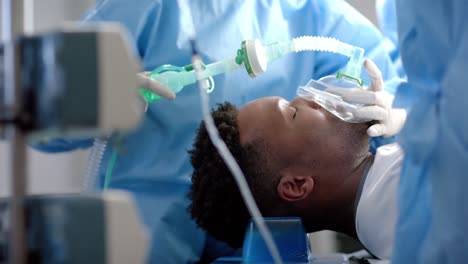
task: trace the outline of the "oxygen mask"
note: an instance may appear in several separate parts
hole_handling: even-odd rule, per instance
[[[326,91],[329,88],[356,88],[363,89],[353,80],[349,80],[346,78],[341,78],[329,75],[331,76],[325,76],[318,80],[311,79],[305,86],[298,87],[297,91],[297,95],[307,100],[315,102],[335,116],[344,121],[350,123],[365,123],[372,120],[357,117],[354,114],[356,110],[365,105],[357,104],[352,104],[344,101],[341,96],[330,93]]]

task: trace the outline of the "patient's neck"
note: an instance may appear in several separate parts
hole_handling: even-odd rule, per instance
[[[355,202],[363,175],[369,162],[371,163],[373,156],[370,152],[362,158],[355,168],[347,172],[347,177],[330,191],[330,199],[322,202],[325,204],[325,208],[322,207],[318,213],[316,210],[311,210],[310,214],[305,220],[307,229],[311,231],[326,230],[331,230],[344,233],[358,240],[355,225]],[[308,227],[308,223],[314,225]]]

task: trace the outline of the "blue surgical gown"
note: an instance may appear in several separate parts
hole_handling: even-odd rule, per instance
[[[395,2],[392,0],[376,0],[376,12],[379,24],[380,29],[385,38],[384,42],[384,46],[388,52],[397,70],[398,74],[400,78],[405,78],[406,76],[402,62],[400,52],[398,48],[398,39],[396,11]]]
[[[189,86],[179,93],[175,101],[159,101],[151,105],[140,126],[122,140],[118,148],[118,156],[110,184],[112,188],[126,189],[134,194],[143,220],[152,236],[152,243],[149,261],[163,263],[184,263],[196,261],[202,253],[206,238],[205,233],[197,228],[187,212],[188,201],[186,194],[189,188],[192,169],[187,154],[193,142],[195,133],[202,117],[197,86]],[[321,1],[242,1],[194,0],[189,2],[195,26],[197,47],[206,64],[218,61],[235,54],[242,41],[248,39],[259,39],[263,44],[281,40],[287,40],[304,35],[330,36],[365,49],[367,56],[373,59],[383,72],[384,80],[396,77],[396,72],[383,46],[381,34],[371,23],[344,1],[325,0]],[[179,21],[180,15],[177,1],[147,0],[102,0],[84,16],[84,21],[117,21],[128,27],[145,70],[151,70],[163,64],[186,65],[190,63],[191,52],[188,31]],[[317,79],[336,72],[345,65],[347,58],[337,54],[313,52],[306,52],[290,55],[269,65],[267,72],[252,80],[244,70],[215,77],[216,89],[210,94],[212,106],[223,101],[230,101],[240,106],[256,98],[275,95],[291,100],[296,96],[296,87],[313,78]],[[90,146],[91,140],[76,141],[58,140],[35,146],[46,151],[58,151]],[[106,150],[102,164],[108,163],[113,145]],[[103,183],[105,166],[101,166],[101,187]]]
[[[394,252],[394,263],[442,263],[447,264],[464,263],[468,262],[468,175],[467,171],[468,157],[468,103],[468,88],[466,79],[468,66],[468,1],[460,0],[436,0],[432,1],[416,0],[400,0],[396,2],[398,18],[398,38],[402,59],[409,82],[400,86],[395,101],[404,101],[411,97],[418,98],[413,106],[399,140],[404,148],[405,156],[400,183],[399,198],[399,218],[396,230],[396,244]]]

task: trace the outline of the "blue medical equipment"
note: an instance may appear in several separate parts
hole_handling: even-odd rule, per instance
[[[337,254],[315,255],[311,249],[309,242],[309,237],[304,228],[301,219],[296,217],[272,217],[263,219],[272,234],[274,240],[280,250],[280,255],[282,256],[284,263],[299,264],[348,264],[348,257],[344,254]],[[273,263],[271,256],[258,230],[251,220],[245,234],[244,245],[242,249],[242,255],[237,257],[225,257],[219,258],[212,264],[226,264],[230,263],[234,264],[247,263]]]

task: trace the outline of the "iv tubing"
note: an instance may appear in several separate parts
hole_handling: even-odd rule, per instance
[[[244,176],[236,161],[219,135],[209,111],[209,99],[206,93],[206,80],[201,79],[199,75],[200,71],[202,68],[202,62],[198,55],[194,55],[192,60],[197,76],[201,98],[201,104],[204,121],[208,134],[213,144],[219,152],[235,179],[245,203],[267,246],[275,263],[280,264],[282,263],[281,257],[270,232],[269,231],[254,200]]]

